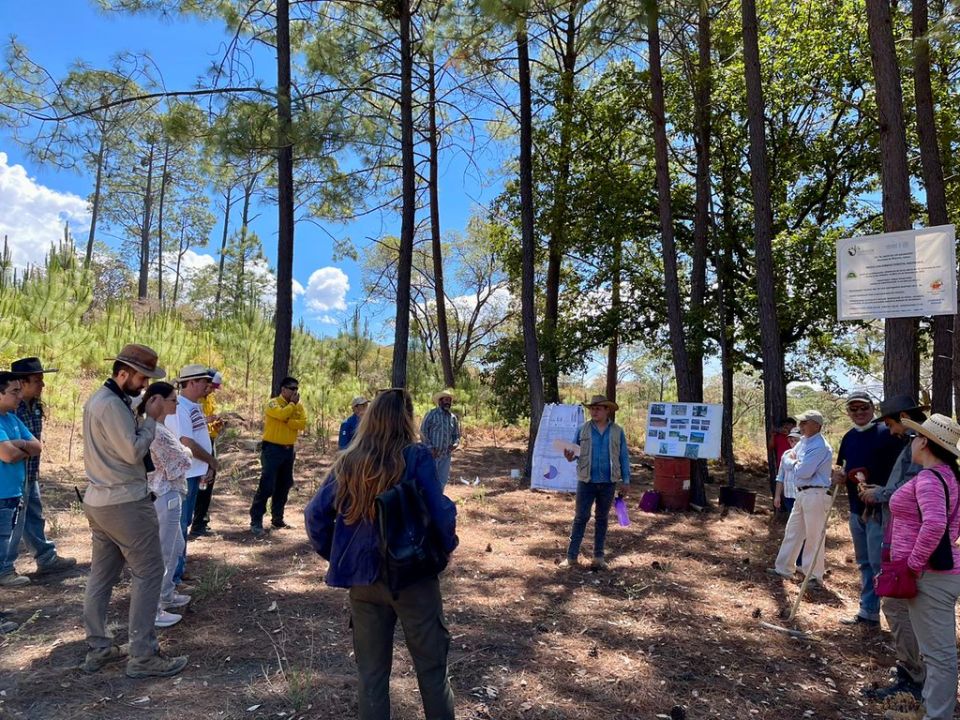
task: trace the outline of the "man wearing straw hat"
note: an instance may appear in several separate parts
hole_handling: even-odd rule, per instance
[[[459,421],[456,415],[451,410],[454,398],[450,391],[445,390],[436,394],[433,399],[436,407],[427,413],[422,421],[420,430],[422,441],[432,452],[436,464],[437,474],[442,489],[446,486],[449,476],[452,452],[459,447],[461,435]]]
[[[354,398],[351,404],[353,414],[341,424],[338,439],[338,449],[343,450],[349,445],[353,438],[359,425],[360,421],[368,406],[368,401],[364,396],[359,396]]]
[[[84,466],[89,483],[83,498],[83,508],[92,532],[91,567],[85,590],[83,617],[89,649],[81,669],[88,673],[97,672],[108,663],[122,659],[126,651],[114,643],[106,622],[110,597],[125,565],[129,565],[132,577],[128,623],[129,656],[125,673],[130,677],[167,677],[179,673],[187,664],[187,657],[165,657],[160,654],[155,631],[155,619],[164,571],[164,563],[160,544],[157,515],[148,491],[147,472],[154,469],[148,452],[155,435],[156,420],[162,413],[163,398],[158,395],[146,401],[144,422],[138,423],[131,408],[132,398],[138,397],[152,378],[163,378],[166,373],[158,364],[157,352],[143,345],[129,344],[114,358],[112,377],[85,403],[83,415]]]
[[[76,564],[76,559],[58,556],[55,544],[45,535],[45,521],[40,493],[39,475],[40,457],[36,456],[26,459],[26,481],[23,494],[23,506],[17,518],[6,559],[0,557],[0,585],[3,585],[3,578],[14,572],[14,564],[18,556],[21,538],[33,554],[37,568],[37,575],[60,572],[73,568]],[[41,397],[45,385],[44,374],[58,372],[57,368],[45,368],[38,357],[28,357],[11,363],[11,372],[20,379],[22,394],[16,414],[37,440],[41,440],[45,410]]]
[[[630,482],[630,466],[627,442],[623,428],[611,420],[610,415],[619,409],[617,403],[607,399],[604,395],[594,395],[589,403],[585,403],[592,418],[582,425],[574,438],[574,444],[579,446],[578,452],[570,448],[564,450],[565,459],[572,462],[578,456],[577,471],[576,510],[566,557],[560,564],[561,569],[578,565],[580,548],[591,511],[595,507],[595,534],[592,567],[595,571],[608,568],[604,552],[609,513],[617,492]]]

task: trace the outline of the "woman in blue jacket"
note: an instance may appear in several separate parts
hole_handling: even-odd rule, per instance
[[[438,577],[434,576],[392,593],[383,579],[378,533],[375,523],[375,498],[408,476],[413,478],[436,527],[443,549],[449,553],[456,547],[456,506],[442,494],[431,452],[418,442],[411,395],[402,388],[381,392],[370,405],[359,426],[352,445],[338,456],[326,481],[305,510],[306,529],[314,549],[329,562],[326,581],[330,586],[349,588],[354,648],[359,677],[359,720],[390,720],[389,684],[395,623],[399,617],[414,664],[427,720],[453,720],[454,704],[446,666],[450,637],[444,618]]]

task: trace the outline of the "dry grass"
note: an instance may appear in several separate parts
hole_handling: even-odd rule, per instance
[[[446,614],[453,638],[450,667],[459,718],[534,719],[656,718],[682,705],[688,718],[727,720],[880,717],[883,708],[859,699],[861,685],[884,680],[892,660],[883,635],[837,625],[838,618],[856,611],[857,577],[844,517],[834,520],[828,536],[828,590],[815,593],[802,608],[798,626],[817,637],[800,641],[759,627],[759,619],[776,622],[795,596],[797,585],[766,576],[782,534],[782,523],[765,512],[644,515],[634,509],[630,528],[611,527],[608,545],[610,572],[558,571],[574,509],[571,496],[519,490],[508,470],[523,466],[518,442],[483,445],[476,438],[455,458],[452,476],[481,477],[480,487],[451,483],[447,493],[458,503],[461,545],[443,580]],[[33,618],[19,633],[0,640],[0,718],[72,719],[181,718],[347,718],[356,716],[354,667],[345,592],[323,585],[324,563],[311,552],[299,527],[255,540],[246,531],[246,512],[259,466],[242,439],[224,453],[225,466],[214,500],[212,525],[219,535],[189,543],[189,571],[196,579],[195,599],[181,624],[160,633],[165,651],[190,654],[190,667],[175,680],[132,681],[115,665],[91,677],[76,670],[85,650],[80,616],[84,575],[89,563],[89,538],[84,517],[71,510],[79,468],[45,465],[47,510],[56,520],[59,547],[80,560],[78,572],[0,594],[3,609],[20,622]],[[399,633],[392,680],[396,719],[422,718],[413,670]],[[302,526],[299,512],[322,477],[329,458],[315,457],[307,446],[300,454],[288,521]],[[123,620],[128,604],[128,586],[121,583],[116,591],[110,619]],[[650,482],[649,472],[636,463],[638,486]],[[32,561],[24,557],[19,569],[32,573]],[[742,480],[759,488],[763,481],[751,475]],[[592,531],[589,527],[584,551],[591,550]]]

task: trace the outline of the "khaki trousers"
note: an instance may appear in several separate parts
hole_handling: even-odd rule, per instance
[[[159,648],[154,627],[164,569],[164,564],[159,537],[157,514],[149,497],[140,500],[116,505],[97,507],[84,503],[83,507],[92,532],[92,552],[91,567],[84,598],[84,621],[88,645],[93,649],[107,648],[114,642],[106,629],[107,612],[112,589],[118,581],[125,564],[129,565],[132,576],[128,625],[129,654],[131,658],[148,657],[157,653]]]
[[[438,578],[434,577],[417,583],[400,591],[395,598],[382,580],[370,586],[355,586],[349,590],[355,655],[359,678],[359,720],[390,720],[389,680],[391,672],[395,623],[400,619],[408,649],[413,659],[426,720],[454,720],[454,700],[447,670],[447,656],[451,637],[444,620]]]
[[[825,548],[816,552],[827,519],[827,513],[831,500],[825,488],[812,488],[798,492],[792,511],[788,519],[782,543],[775,564],[777,571],[785,575],[793,575],[797,568],[797,560],[802,548],[804,564],[800,569],[804,574],[811,574],[813,578],[823,581]],[[817,557],[812,569],[809,565],[815,553]]]
[[[926,678],[923,689],[923,702],[926,712],[923,720],[952,720],[956,703],[958,661],[956,633],[956,606],[960,591],[960,574],[925,572],[918,581],[918,596],[907,601],[910,619],[926,668]]]
[[[882,597],[881,602],[881,609],[889,624],[895,647],[897,663],[909,676],[913,681],[920,685],[924,684],[925,670],[915,634],[910,619],[907,600],[887,597]]]

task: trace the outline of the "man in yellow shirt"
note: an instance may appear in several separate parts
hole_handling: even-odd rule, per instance
[[[306,427],[306,415],[299,401],[298,382],[295,378],[287,377],[281,381],[280,395],[271,399],[267,404],[265,411],[261,459],[262,471],[258,488],[250,510],[252,535],[259,537],[265,533],[262,522],[266,509],[267,500],[271,498],[271,512],[272,528],[279,529],[290,527],[282,520],[289,491],[293,484],[293,470],[295,458],[295,445],[298,433]]]

